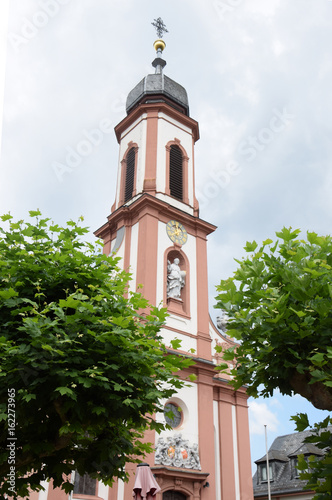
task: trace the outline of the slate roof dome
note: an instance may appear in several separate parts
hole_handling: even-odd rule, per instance
[[[127,114],[137,105],[141,102],[155,102],[155,99],[147,99],[147,97],[158,96],[162,99],[164,97],[174,103],[176,107],[180,106],[185,114],[189,117],[189,105],[187,93],[184,87],[162,73],[156,74],[149,74],[144,78],[132,89],[128,95],[126,103],[126,110]]]
[[[138,105],[143,102],[145,103],[158,102],[166,102],[181,112],[189,116],[189,105],[187,93],[184,87],[162,73],[167,62],[162,57],[162,53],[167,44],[161,39],[159,39],[154,42],[154,47],[156,51],[156,57],[152,63],[152,65],[155,69],[155,74],[149,74],[144,78],[129,92],[126,103],[126,110],[127,114]]]

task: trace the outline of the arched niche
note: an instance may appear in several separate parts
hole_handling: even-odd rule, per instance
[[[174,246],[170,247],[165,251],[164,260],[164,303],[170,312],[190,319],[190,268],[189,261],[185,253],[182,251],[180,246],[174,244]],[[186,272],[185,283],[184,287],[181,290],[181,300],[170,298],[167,297],[167,284],[168,266],[168,262],[173,263],[175,258],[179,258],[179,266],[181,270]]]

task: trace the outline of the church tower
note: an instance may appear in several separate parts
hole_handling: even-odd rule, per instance
[[[155,500],[253,500],[250,455],[247,398],[245,389],[233,390],[226,375],[221,376],[215,367],[218,361],[215,349],[216,344],[228,348],[235,343],[216,328],[210,318],[208,308],[207,238],[217,227],[199,218],[199,206],[195,194],[195,172],[194,149],[199,136],[198,123],[190,117],[187,93],[183,87],[164,74],[165,61],[162,56],[166,44],[161,38],[164,29],[162,21],[158,18],[159,38],[155,43],[156,56],[152,64],[156,71],[146,76],[129,93],[126,106],[127,116],[114,128],[119,145],[119,158],[115,201],[106,223],[94,233],[104,241],[104,253],[109,254],[115,252],[120,257],[124,269],[132,273],[131,290],[136,292],[137,286],[151,304],[167,307],[169,315],[161,332],[168,347],[174,338],[181,340],[179,352],[193,358],[195,364],[183,374],[184,379],[193,372],[197,377],[164,403],[165,413],[155,415],[157,419],[168,422],[171,428],[158,435],[153,431],[146,432],[146,440],[155,444],[155,452],[146,458],[160,487]],[[126,470],[131,478],[127,484],[118,479],[111,488],[87,475],[73,474],[74,490],[70,496],[63,490],[52,488],[52,482],[43,481],[44,491],[31,493],[29,499],[34,500],[127,500],[132,499],[136,467],[128,463]]]
[[[207,238],[217,227],[199,218],[199,206],[195,194],[195,172],[194,149],[199,136],[198,123],[190,117],[187,93],[183,87],[164,74],[165,61],[162,56],[166,44],[160,37],[154,44],[156,56],[152,64],[156,71],[143,78],[129,93],[126,105],[127,116],[114,128],[119,145],[119,159],[115,200],[106,224],[96,231],[96,235],[104,240],[104,252],[108,254],[114,252],[121,257],[123,267],[132,274],[130,289],[135,292],[140,284],[140,291],[153,304],[168,307],[169,316],[162,332],[166,346],[175,338],[181,340],[180,352],[192,356],[196,365],[189,370],[198,378],[179,391],[176,396],[165,402],[166,414],[157,415],[158,419],[167,419],[173,429],[158,435],[150,431],[147,440],[155,443],[156,452],[146,458],[161,488],[156,500],[253,500],[252,487],[247,404],[245,389],[234,391],[215,369],[216,357],[214,348],[217,343],[228,347],[234,343],[212,324],[208,308]],[[127,465],[131,478],[127,485],[119,481],[110,489],[100,489],[99,498],[106,500],[126,500],[132,497],[135,466]],[[166,417],[169,410],[174,413],[173,420]],[[76,493],[73,498],[82,498]]]

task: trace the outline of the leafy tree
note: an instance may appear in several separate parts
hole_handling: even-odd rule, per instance
[[[332,447],[332,428],[328,424],[332,424],[332,420],[329,416],[322,422],[314,424],[314,426],[310,426],[307,415],[302,413],[290,418],[296,422],[297,430],[301,431],[310,427],[312,434],[305,439],[305,442],[310,443],[324,451],[325,455],[321,459],[317,459],[314,455],[310,456],[307,461],[303,455],[299,455],[297,468],[301,471],[301,479],[307,479],[307,488],[317,492],[315,499],[320,500],[331,500],[332,496],[332,455],[331,451]]]
[[[82,476],[85,472],[111,485],[112,477],[126,478],[125,463],[139,461],[140,457],[151,450],[151,445],[142,443],[140,439],[147,428],[160,430],[164,427],[155,421],[151,415],[160,410],[160,400],[171,396],[184,383],[172,374],[180,369],[190,365],[190,361],[168,353],[158,332],[165,319],[165,310],[149,306],[146,300],[138,293],[129,293],[127,289],[129,275],[117,267],[118,258],[105,256],[92,245],[80,240],[88,230],[71,221],[63,228],[41,217],[40,211],[30,212],[36,223],[14,222],[10,215],[3,216],[1,221],[10,228],[0,230],[0,441],[8,444],[0,453],[0,494],[8,493],[13,497],[28,495],[28,487],[39,491],[41,480],[53,478],[55,486],[61,486],[68,492],[72,488],[66,476],[75,468]]]
[[[275,234],[281,240],[274,243],[269,238],[259,248],[255,241],[246,244],[245,249],[249,256],[237,261],[239,265],[233,277],[222,281],[218,288],[217,307],[225,311],[228,317],[228,334],[241,341],[238,347],[229,349],[223,355],[225,362],[221,366],[221,370],[229,369],[228,363],[232,362],[233,385],[236,389],[245,384],[250,396],[271,396],[277,387],[283,395],[297,393],[308,399],[317,409],[332,410],[332,240],[330,236],[319,236],[313,232],[307,232],[307,241],[298,239],[300,231],[285,228]],[[332,458],[331,451],[326,454],[326,465],[323,476],[317,476],[315,484],[321,488],[320,499],[331,498]],[[298,430],[303,430],[310,424],[301,415],[293,418],[297,421]],[[331,439],[325,434],[321,444],[322,449],[331,446]],[[325,486],[320,485],[320,477],[325,478]],[[332,422],[329,418],[325,425]]]

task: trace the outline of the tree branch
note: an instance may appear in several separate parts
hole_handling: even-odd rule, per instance
[[[332,411],[332,391],[330,387],[325,386],[323,382],[316,382],[312,384],[309,383],[311,379],[310,373],[306,372],[307,373],[301,374],[295,370],[290,380],[290,384],[294,392],[298,393],[305,398],[311,402],[315,408],[323,410],[327,410]]]

